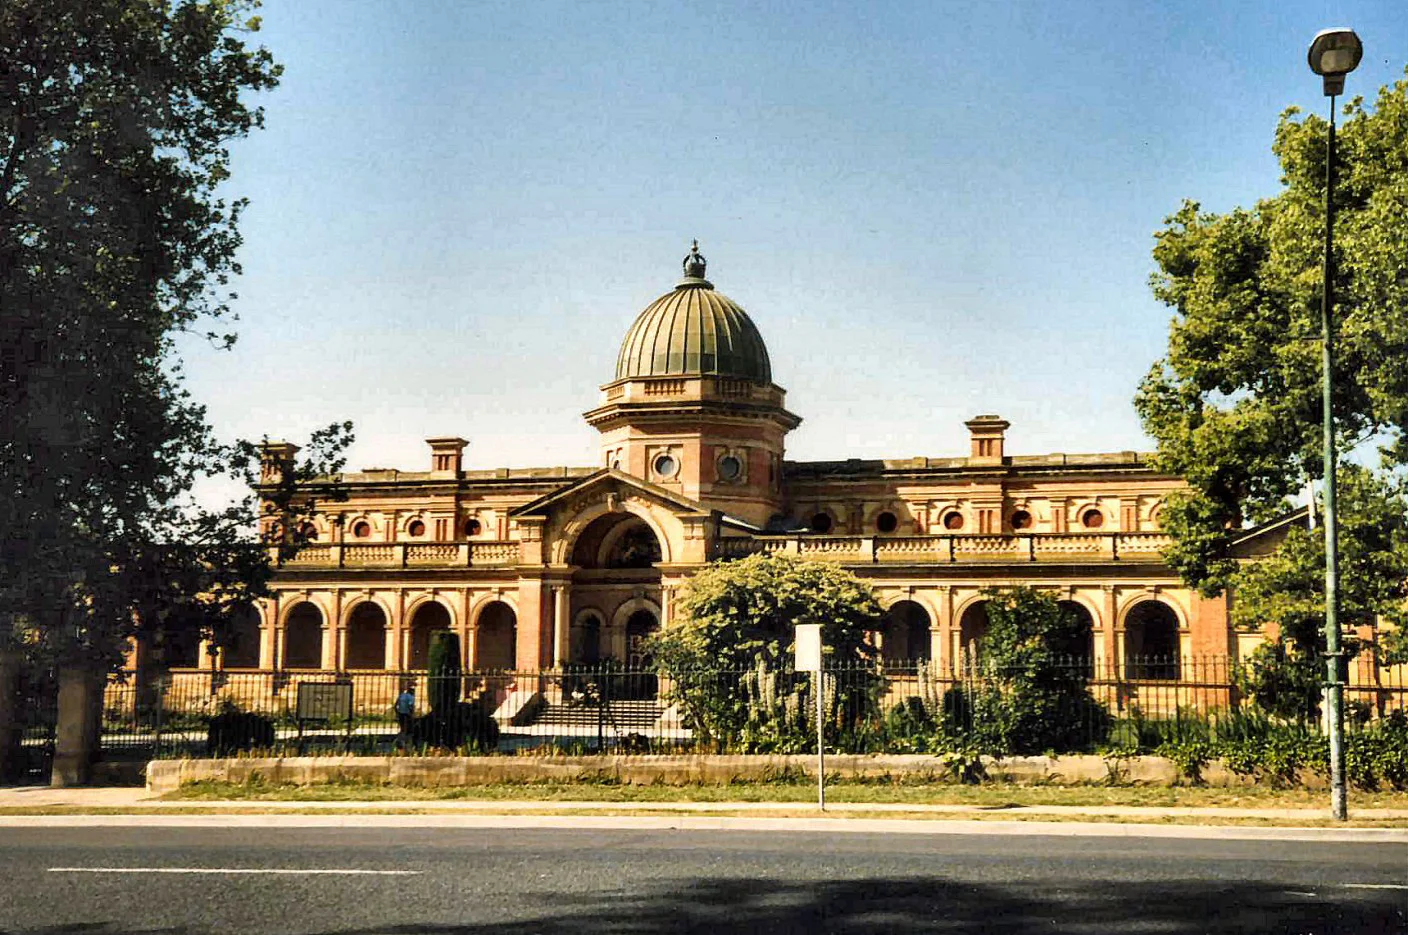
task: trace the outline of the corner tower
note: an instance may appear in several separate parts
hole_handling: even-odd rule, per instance
[[[784,436],[802,421],[784,408],[785,390],[773,383],[768,352],[756,325],[739,305],[717,291],[705,277],[706,263],[696,241],[683,262],[684,276],[674,289],[647,306],[628,330],[618,356],[615,379],[602,386],[602,404],[584,416],[602,434],[602,465],[624,471],[760,527],[783,508],[781,483]]]

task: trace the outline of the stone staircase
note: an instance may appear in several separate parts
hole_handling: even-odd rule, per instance
[[[596,732],[599,721],[608,734],[648,733],[655,730],[666,708],[654,700],[620,700],[610,702],[604,714],[594,705],[568,705],[550,702],[544,705],[528,725],[536,732],[546,732],[545,729],[561,729],[574,735]]]

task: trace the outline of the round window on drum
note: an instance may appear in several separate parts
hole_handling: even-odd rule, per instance
[[[653,465],[655,473],[662,478],[673,478],[678,471],[679,465],[677,460],[671,455],[667,453],[656,457]]]

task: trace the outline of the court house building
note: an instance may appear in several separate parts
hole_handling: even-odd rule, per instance
[[[642,638],[670,622],[679,589],[703,564],[767,551],[838,563],[872,584],[887,616],[876,638],[887,660],[929,659],[949,667],[984,634],[982,588],[1023,584],[1049,589],[1091,623],[1090,654],[1106,665],[1148,655],[1182,658],[1238,655],[1224,599],[1203,599],[1161,561],[1160,505],[1180,479],[1158,473],[1142,453],[1033,454],[1008,451],[1005,420],[992,414],[968,420],[969,450],[950,456],[876,460],[791,461],[786,456],[786,436],[800,424],[773,373],[764,337],[744,309],[713,286],[697,246],[684,259],[682,279],[637,315],[621,342],[616,365],[584,419],[601,434],[595,465],[465,470],[463,438],[427,438],[427,463],[414,470],[369,470],[340,477],[346,499],[321,499],[307,531],[313,540],[279,568],[272,598],[263,601],[223,660],[225,668],[352,670],[422,669],[432,629],[455,629],[469,669],[542,669],[608,660],[638,663]],[[269,442],[264,450],[264,480],[271,483],[294,462],[295,446]]]

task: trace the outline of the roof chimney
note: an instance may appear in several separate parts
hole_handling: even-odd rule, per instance
[[[977,415],[965,423],[970,432],[971,451],[969,460],[970,464],[1002,464],[1004,460],[1005,431],[1011,424],[998,415]]]
[[[462,454],[464,447],[468,444],[467,440],[456,437],[437,437],[426,439],[431,448],[432,456],[431,472],[433,476],[448,477],[457,477],[462,469]]]

